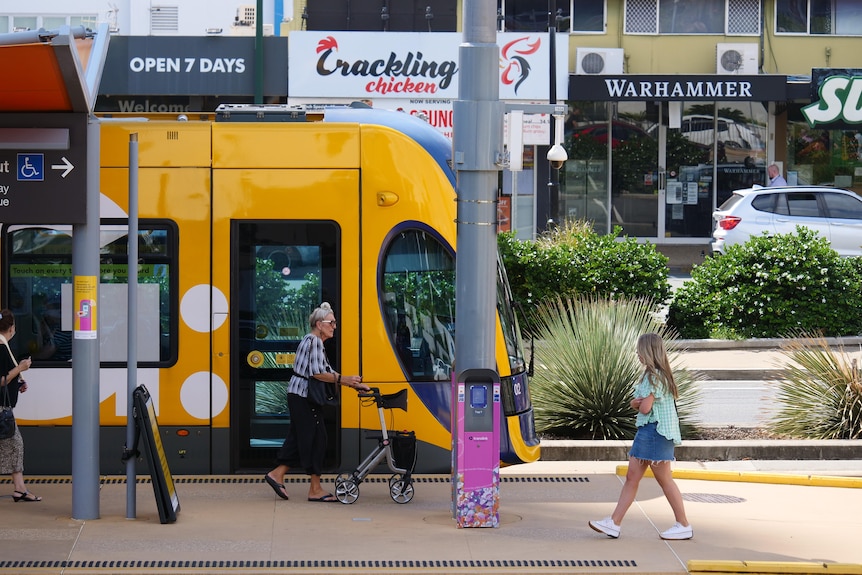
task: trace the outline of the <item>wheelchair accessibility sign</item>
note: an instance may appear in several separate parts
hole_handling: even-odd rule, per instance
[[[38,153],[30,153],[26,154],[17,154],[17,181],[44,181],[44,154]]]

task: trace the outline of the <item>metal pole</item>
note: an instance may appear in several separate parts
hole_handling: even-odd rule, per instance
[[[134,392],[137,386],[137,331],[136,327],[138,314],[137,297],[138,269],[138,133],[131,133],[129,145],[129,194],[127,252],[127,275],[128,281],[127,324],[127,411],[126,444],[127,451],[133,449],[137,436],[134,415]],[[129,456],[126,462],[127,492],[127,518],[132,519],[136,518],[136,462],[134,456]]]
[[[504,106],[499,100],[499,48],[496,43],[496,3],[492,0],[470,0],[464,2],[464,41],[459,48],[460,70],[459,98],[454,104],[453,152],[458,178],[456,283],[456,314],[458,329],[455,342],[458,373],[475,367],[496,370],[495,348],[497,195],[497,184],[502,156]]]
[[[549,91],[549,104],[555,105],[557,100],[556,87],[556,0],[549,0],[548,5],[549,56],[549,76],[550,80]],[[559,207],[558,172],[549,160],[548,165],[548,215],[545,229],[550,228],[557,218]],[[554,116],[550,116],[550,142],[549,147],[556,143],[556,129]]]
[[[264,64],[263,41],[263,0],[257,0],[256,6],[255,17],[256,30],[255,37],[254,76],[254,104],[263,104],[264,78]]]
[[[99,215],[100,199],[100,125],[98,119],[92,116],[88,118],[87,141],[86,224],[73,225],[73,260],[72,265],[74,300],[78,302],[82,300],[82,294],[86,294],[89,318],[93,321],[92,325],[81,325],[81,316],[76,317],[72,349],[73,394],[72,399],[72,473],[73,477],[72,494],[72,518],[77,520],[98,519],[100,478],[99,473],[99,441],[100,425],[99,402],[100,376],[99,372],[98,303],[98,288],[100,273],[100,251],[99,247],[100,225]],[[81,312],[76,305],[73,313]]]
[[[77,39],[80,39],[93,36],[93,32],[80,25],[75,27],[62,27],[56,30],[47,30],[41,27],[39,30],[8,33],[4,34],[0,34],[0,45],[14,45],[41,42],[49,42],[55,37],[61,34],[68,34]]]
[[[503,122],[505,107],[499,100],[499,48],[496,43],[496,0],[464,0],[463,41],[459,48],[459,95],[453,106],[453,156],[457,179],[456,331],[455,340],[455,365],[452,394],[453,441],[452,508],[459,526],[494,527],[499,526],[498,503],[498,476],[494,472],[499,466],[499,377],[496,371],[495,351],[497,258],[496,254],[498,174],[503,163]],[[470,374],[482,374],[485,389],[494,402],[479,410],[490,424],[490,432],[469,430],[489,441],[486,445],[487,460],[478,456],[480,452],[467,450],[466,413],[473,401],[460,393]],[[486,491],[482,498],[483,513],[466,513],[463,506],[476,502],[478,483]],[[484,516],[486,521],[471,521]]]

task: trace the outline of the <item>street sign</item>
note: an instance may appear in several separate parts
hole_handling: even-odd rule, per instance
[[[0,222],[7,224],[86,224],[87,157],[87,113],[26,113],[22,114],[0,114]]]

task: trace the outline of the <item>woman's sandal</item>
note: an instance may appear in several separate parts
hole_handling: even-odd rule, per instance
[[[265,480],[272,488],[276,494],[276,495],[285,500],[290,499],[286,493],[285,484],[279,483],[269,476],[269,474],[265,474]]]
[[[14,502],[22,502],[20,501],[29,502],[37,502],[42,501],[42,498],[34,495],[28,491],[21,492],[17,490],[13,492],[13,498]]]

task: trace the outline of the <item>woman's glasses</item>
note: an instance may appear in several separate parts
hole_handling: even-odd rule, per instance
[[[337,323],[336,320],[321,320],[321,323],[331,324],[335,328]]]

